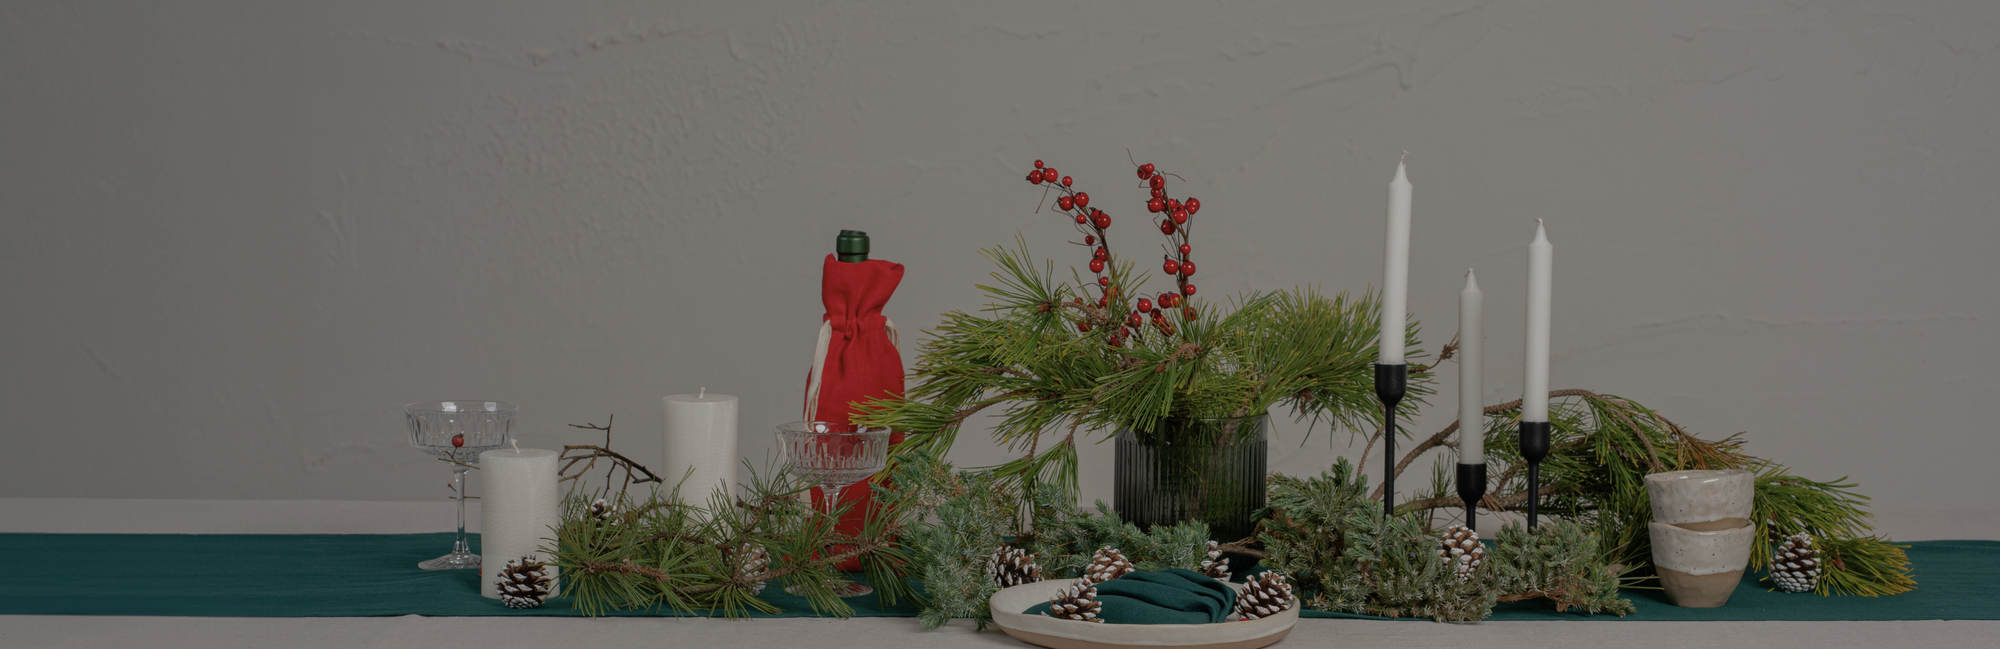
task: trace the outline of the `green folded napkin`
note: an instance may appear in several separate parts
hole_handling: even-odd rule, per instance
[[[1107,624],[1199,624],[1226,621],[1234,606],[1235,592],[1226,584],[1192,571],[1176,569],[1160,572],[1135,572],[1096,585],[1097,599],[1101,605],[1097,616]],[[1048,611],[1050,604],[1045,602],[1025,610],[1024,614],[1041,615]]]

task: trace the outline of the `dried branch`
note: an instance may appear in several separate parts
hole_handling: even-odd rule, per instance
[[[1481,499],[1481,506],[1491,511],[1511,511],[1523,509],[1528,501],[1528,495],[1522,491],[1504,496],[1489,495]],[[1463,500],[1456,496],[1446,496],[1400,503],[1397,507],[1397,514],[1402,514],[1421,510],[1463,506]],[[1555,495],[1559,493],[1572,493],[1576,490],[1558,490],[1555,485],[1543,486],[1539,491],[1539,496]]]
[[[1411,367],[1408,373],[1415,374],[1427,373],[1432,369],[1442,364],[1453,357],[1460,347],[1460,339],[1456,333],[1453,339],[1443,346],[1439,354],[1430,364]]]
[[[619,453],[610,450],[612,423],[615,419],[615,414],[608,417],[606,426],[591,424],[569,424],[574,428],[602,431],[605,435],[604,445],[566,445],[559,459],[563,463],[559,469],[560,482],[572,482],[566,495],[573,495],[578,486],[582,485],[581,478],[593,470],[599,459],[606,459],[609,464],[605,478],[605,486],[607,494],[618,471],[624,471],[624,479],[618,490],[618,497],[622,500],[633,484],[657,483],[664,484],[664,480],[643,465]]]
[[[1459,422],[1455,421],[1442,430],[1423,441],[1406,453],[1395,469],[1395,476],[1400,478],[1405,469],[1412,464],[1419,456],[1440,444],[1458,430]],[[1519,410],[1522,406],[1522,400],[1518,399],[1483,408],[1483,415],[1494,415]],[[1602,398],[1594,392],[1580,389],[1553,390],[1549,394],[1550,399],[1569,397]],[[1380,430],[1372,437],[1362,456],[1366,458],[1375,440],[1379,438]],[[1371,499],[1380,500],[1382,496],[1382,485],[1378,485],[1371,495]],[[1498,484],[1505,484],[1504,475]],[[1511,467],[1507,475],[1512,476]],[[1441,353],[1440,360],[1445,356]]]
[[[1217,544],[1218,549],[1225,553],[1237,554],[1251,557],[1261,560],[1267,558],[1267,552],[1252,546],[1257,543],[1257,536],[1253,535],[1234,542]]]

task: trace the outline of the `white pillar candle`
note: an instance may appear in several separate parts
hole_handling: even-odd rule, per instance
[[[681,498],[692,503],[705,503],[716,487],[733,490],[736,480],[736,468],[740,460],[737,434],[738,398],[730,395],[709,395],[704,389],[698,394],[663,396],[664,415],[664,459],[660,476],[668,485],[681,484]]]
[[[508,562],[527,556],[546,562],[550,557],[538,549],[544,546],[553,547],[554,528],[560,521],[560,498],[558,492],[558,452],[552,450],[511,448],[482,452],[479,457],[481,484],[481,594],[488,598],[499,598],[495,579]],[[556,570],[551,565],[544,573],[554,578]]]
[[[1378,363],[1390,365],[1404,364],[1407,297],[1408,258],[1412,185],[1407,178],[1404,163],[1400,162],[1390,185],[1383,292],[1379,344]]]
[[[1472,270],[1468,268],[1465,285],[1460,295],[1459,360],[1459,464],[1485,464],[1483,450],[1483,433],[1484,429],[1482,364],[1483,294],[1479,288]]]
[[[1524,386],[1522,420],[1530,422],[1548,422],[1549,360],[1552,290],[1552,246],[1547,239],[1542,223],[1539,218],[1535,237],[1529,246],[1528,283],[1528,299],[1526,313],[1526,378]]]

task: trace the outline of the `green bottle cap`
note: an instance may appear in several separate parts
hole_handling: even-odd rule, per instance
[[[841,230],[836,241],[836,251],[838,260],[844,262],[858,262],[867,260],[870,249],[870,242],[867,234],[863,231],[849,230]]]

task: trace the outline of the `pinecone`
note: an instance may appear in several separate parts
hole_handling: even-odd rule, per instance
[[[992,554],[988,563],[987,570],[999,588],[1003,588],[1042,581],[1040,569],[1035,560],[1035,555],[1025,553],[1022,549],[1002,545]]]
[[[1271,616],[1291,608],[1296,602],[1291,587],[1281,575],[1272,571],[1267,571],[1250,578],[1246,583],[1247,587],[1237,595],[1235,614],[1246,620],[1260,619]]]
[[[616,506],[601,498],[596,500],[590,505],[589,514],[593,519],[616,525],[619,521],[618,512]]]
[[[759,578],[769,569],[769,553],[762,545],[745,543],[731,553],[731,558],[737,561],[736,576],[750,581]],[[758,581],[749,587],[753,595],[760,595],[766,585],[766,581]]]
[[[554,581],[545,575],[545,564],[525,556],[518,559],[507,562],[497,577],[498,592],[503,603],[510,608],[535,608],[541,606],[553,593]]]
[[[1769,572],[1771,578],[1782,591],[1795,593],[1811,591],[1816,588],[1821,573],[1817,550],[1811,536],[1802,533],[1787,537],[1784,542],[1774,553]]]
[[[1097,616],[1102,604],[1095,599],[1097,591],[1094,587],[1095,583],[1084,577],[1059,590],[1050,600],[1051,607],[1045,614],[1060,619],[1100,623],[1104,621]]]
[[[1084,575],[1082,579],[1088,581],[1092,585],[1120,577],[1135,570],[1122,552],[1109,546],[1104,546],[1093,555],[1090,565],[1086,567]]]
[[[1485,552],[1476,531],[1461,525],[1452,525],[1441,538],[1440,559],[1448,563],[1460,581],[1464,581],[1470,578],[1483,562]]]
[[[1216,541],[1210,540],[1207,544],[1207,554],[1200,566],[1199,572],[1209,577],[1223,581],[1228,581],[1231,577],[1231,572],[1227,561],[1224,557]]]

